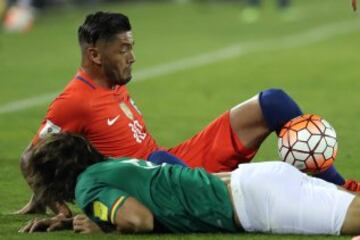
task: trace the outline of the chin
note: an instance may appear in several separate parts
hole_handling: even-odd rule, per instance
[[[115,82],[119,85],[126,85],[129,81],[130,83],[130,81],[132,77],[131,76],[129,77],[124,79],[120,79],[117,81]]]

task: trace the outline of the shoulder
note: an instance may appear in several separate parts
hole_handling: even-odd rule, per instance
[[[97,181],[89,171],[86,170],[78,176],[77,181],[75,188],[75,196],[76,202],[81,209],[83,209],[91,202],[95,199],[97,194],[94,190],[98,187]]]
[[[97,188],[98,181],[99,182],[105,182],[103,181],[110,172],[115,171],[117,166],[122,165],[121,161],[112,159],[109,158],[104,161],[94,164],[90,166],[86,169],[78,176],[75,191],[76,193],[80,193],[85,191],[89,191],[93,188]]]
[[[85,170],[78,176],[75,188],[75,198],[76,202],[81,209],[85,209],[91,203],[102,198],[108,199],[109,195],[109,192],[113,191],[115,185],[118,178],[118,169],[121,164],[120,161],[105,161],[103,162],[97,163],[89,167]],[[117,189],[118,192],[121,189]],[[110,199],[112,195],[110,193]]]
[[[76,79],[72,79],[68,84],[55,100],[55,101],[68,100],[88,100],[93,97],[96,96],[96,88],[90,86],[92,86],[93,85],[89,85],[83,82]]]
[[[49,107],[49,111],[53,111],[60,110],[63,114],[66,108],[66,112],[75,113],[82,113],[88,111],[91,105],[92,100],[96,95],[95,89],[90,88],[83,83],[74,79],[65,87],[65,88],[52,102]]]

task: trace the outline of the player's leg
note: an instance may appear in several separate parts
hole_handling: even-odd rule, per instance
[[[335,185],[316,178],[310,177],[302,173],[291,165],[281,162],[264,162],[262,163],[244,164],[240,165],[238,169],[233,172],[231,178],[231,189],[234,201],[235,211],[239,217],[242,226],[246,231],[253,232],[307,234],[326,234],[337,235],[341,233],[349,233],[352,229],[355,231],[356,226],[349,225],[358,217],[358,212],[354,212],[354,217],[350,216],[346,217],[347,212],[355,197],[355,195],[348,192],[342,191]],[[359,227],[357,231],[352,233],[356,233],[360,231]]]
[[[201,131],[191,138],[180,144],[168,150],[172,154],[185,161],[188,166],[192,168],[197,167],[202,167],[211,172],[231,171],[236,168],[239,163],[250,161],[256,152],[255,150],[246,148],[243,145],[237,135],[232,129],[230,125],[230,113],[227,111],[208,125]]]
[[[265,138],[273,131],[279,132],[284,125],[290,120],[302,114],[301,110],[294,100],[282,90],[278,89],[269,89],[261,92],[254,97],[236,106],[211,123],[206,128],[190,139],[169,150],[173,154],[182,159],[191,167],[203,167],[210,172],[229,171],[234,169],[240,163],[246,162],[250,161]],[[336,170],[333,166],[316,176],[338,185],[342,185],[346,182]],[[360,184],[354,182],[355,190],[360,191]],[[353,186],[349,185],[348,189]]]
[[[261,92],[256,96],[249,100],[231,109],[230,114],[231,127],[237,134],[242,143],[246,148],[257,149],[269,133],[273,131],[278,133],[285,124],[292,119],[303,114],[300,108],[294,100],[282,90],[278,89],[269,89]],[[352,191],[360,191],[360,185],[355,181],[346,181],[338,172],[333,165],[327,170],[315,175],[317,177],[332,183],[343,186]]]
[[[343,224],[341,230],[341,234],[348,235],[360,234],[360,197],[358,196],[356,196],[350,206],[347,212],[344,223]]]
[[[203,167],[210,172],[227,171],[233,170],[240,163],[246,162],[250,161],[265,138],[273,131],[279,131],[284,124],[291,119],[301,114],[301,110],[297,105],[284,91],[276,89],[269,89],[262,92],[256,96],[236,106],[216,119],[200,132],[190,139],[168,150],[173,154],[182,159],[191,167]]]
[[[77,215],[76,215],[73,220],[73,226],[74,232],[79,233],[84,233],[88,234],[97,233],[103,232],[103,230],[94,222],[85,215],[81,214]]]
[[[259,101],[259,95],[257,95],[252,98],[234,107],[230,111],[230,125],[233,130],[237,135],[245,147],[249,149],[257,149],[261,144],[264,140],[271,132],[263,116]]]
[[[269,89],[261,92],[254,97],[232,108],[230,112],[230,122],[232,128],[238,135],[245,147],[253,149],[258,148],[266,137],[273,131],[279,132],[285,123],[298,116],[302,115],[302,111],[293,99],[282,90],[278,89]]]

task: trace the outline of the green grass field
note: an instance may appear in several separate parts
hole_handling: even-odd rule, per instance
[[[39,17],[32,31],[26,34],[16,34],[0,33],[0,191],[0,239],[114,239],[120,237],[114,234],[108,235],[80,236],[69,232],[59,233],[26,235],[17,233],[17,229],[32,216],[15,216],[10,214],[27,202],[30,192],[19,171],[19,156],[37,130],[51,100],[47,95],[59,92],[75,73],[80,61],[79,50],[77,46],[76,31],[86,13],[99,9],[125,12],[131,18],[136,44],[135,52],[137,59],[133,81],[129,86],[133,97],[143,113],[149,130],[161,145],[172,146],[188,138],[221,113],[265,88],[280,87],[292,95],[307,113],[317,113],[328,119],[337,130],[339,142],[339,154],[335,165],[345,177],[360,179],[359,119],[360,115],[360,72],[359,68],[360,36],[360,16],[350,10],[350,1],[326,0],[305,0],[293,2],[295,19],[287,22],[269,0],[263,7],[260,20],[252,24],[245,24],[239,19],[243,5],[233,3],[221,4],[212,2],[177,4],[170,3],[110,5],[72,10],[49,11]],[[246,239],[350,239],[350,237],[308,236],[274,236],[259,234],[229,235],[210,235],[120,236],[127,239],[236,239],[240,237]],[[264,144],[254,161],[277,159],[275,136],[271,136]],[[18,107],[23,99],[29,106]],[[44,96],[43,100],[35,99]]]

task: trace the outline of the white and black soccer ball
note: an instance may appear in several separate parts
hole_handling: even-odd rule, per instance
[[[324,171],[332,165],[336,157],[338,146],[336,133],[333,127],[328,122],[318,115],[312,114],[306,114],[293,119],[286,124],[284,126],[281,130],[278,139],[278,147],[280,158],[284,161],[293,165],[300,170],[304,172],[313,173]]]

